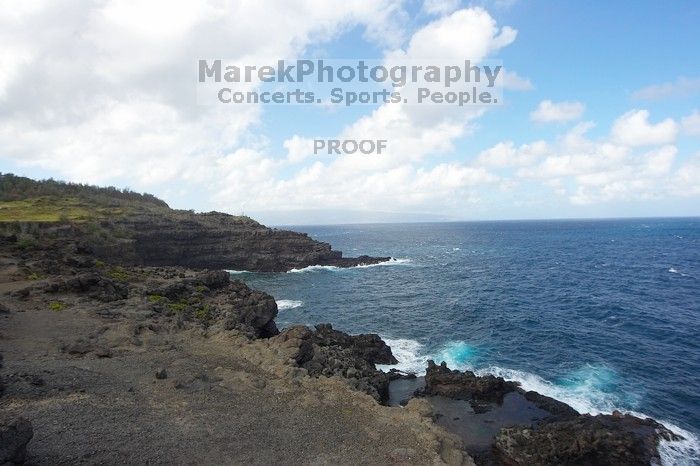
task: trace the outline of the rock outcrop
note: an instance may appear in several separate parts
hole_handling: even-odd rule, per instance
[[[517,390],[518,384],[514,382],[509,382],[500,377],[489,375],[480,377],[469,371],[450,370],[444,361],[438,366],[430,359],[426,372],[423,395],[430,396],[438,395],[454,399],[498,402],[502,400],[505,394]]]
[[[659,457],[657,446],[660,439],[677,440],[676,436],[663,426],[651,419],[642,419],[629,415],[624,415],[617,412],[611,415],[582,415],[567,421],[551,422],[532,428],[521,426],[505,428],[497,435],[494,445],[495,454],[503,464],[511,466],[540,466],[560,464],[573,465],[629,466],[658,464]]]
[[[286,329],[274,340],[288,356],[300,367],[306,369],[309,375],[316,377],[325,376],[325,377],[338,376],[345,378],[352,387],[369,394],[382,403],[388,400],[388,389],[392,376],[376,369],[375,364],[395,364],[397,361],[393,355],[389,346],[376,334],[350,335],[332,328],[331,324],[319,324],[312,330],[304,326],[296,326]]]

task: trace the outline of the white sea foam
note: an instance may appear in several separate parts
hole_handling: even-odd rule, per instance
[[[676,434],[682,436],[685,440],[675,441],[668,441],[664,440],[660,441],[658,449],[662,465],[667,466],[695,466],[700,465],[700,439],[690,432],[677,426],[670,422],[660,420],[659,422]],[[643,414],[635,413],[631,413],[641,417],[645,417]]]
[[[298,269],[291,269],[286,273],[304,273],[318,271],[323,270],[327,270],[331,271],[340,270],[340,267],[332,266],[313,265],[302,268]]]
[[[390,258],[389,260],[373,264],[363,264],[346,268],[334,266],[320,265],[313,265],[298,269],[291,269],[286,273],[303,273],[323,271],[340,271],[352,269],[358,269],[375,267],[380,266],[402,265],[411,263],[411,259],[405,258]]]
[[[276,301],[278,309],[279,311],[284,310],[297,308],[303,306],[303,301],[282,299],[283,300],[278,300]]]
[[[620,405],[620,400],[612,394],[604,390],[604,387],[614,375],[606,370],[589,366],[581,371],[579,376],[575,377],[572,383],[565,385],[556,384],[537,375],[528,372],[494,366],[490,366],[474,371],[478,375],[490,374],[502,377],[507,380],[518,381],[525,390],[532,390],[564,402],[580,412],[593,414],[610,413]]]
[[[251,273],[251,272],[244,270],[224,270],[224,271],[229,273],[230,274],[236,274]]]
[[[674,269],[676,268],[670,267],[672,268],[669,268],[668,272],[673,273],[679,273],[678,270]]]
[[[405,339],[394,339],[382,336],[382,338],[391,348],[393,354],[399,362],[395,365],[378,365],[377,367],[382,370],[387,372],[392,369],[397,369],[408,373],[423,374],[426,366],[426,362],[428,358],[424,356],[424,345],[415,340]]]
[[[411,259],[405,258],[390,258],[389,260],[372,264],[363,264],[350,268],[367,268],[381,266],[404,265],[412,262]]]

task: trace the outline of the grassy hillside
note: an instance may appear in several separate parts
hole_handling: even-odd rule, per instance
[[[148,210],[165,210],[169,209],[165,202],[149,194],[142,194],[110,187],[104,188],[87,185],[61,182],[53,180],[37,181],[8,174],[0,174],[0,222],[57,222],[64,221],[81,222],[119,217],[134,212]]]

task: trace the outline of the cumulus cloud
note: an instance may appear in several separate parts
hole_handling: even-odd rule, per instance
[[[653,85],[640,89],[632,94],[632,99],[645,100],[658,100],[668,98],[672,98],[685,97],[696,94],[700,92],[700,78],[693,78],[679,77],[676,81]]]
[[[256,61],[296,56],[308,46],[328,41],[352,27],[363,27],[366,36],[387,47],[403,41],[401,0],[355,0],[347,2],[304,2],[293,5],[285,1],[245,2],[232,0],[191,2],[108,0],[101,2],[71,2],[60,4],[48,1],[22,2],[23,7],[5,6],[0,21],[0,140],[4,156],[18,163],[55,171],[57,176],[71,180],[104,183],[125,176],[133,186],[148,190],[155,184],[178,178],[185,179],[190,167],[203,164],[215,156],[223,156],[229,148],[251,143],[251,129],[260,122],[261,108],[255,105],[226,108],[196,106],[194,98],[193,63],[204,56]]]
[[[691,114],[683,118],[681,122],[682,128],[684,133],[695,136],[700,136],[700,113],[698,110],[694,110]]]
[[[612,138],[620,143],[631,146],[657,145],[670,143],[674,142],[679,130],[678,125],[672,118],[667,118],[656,124],[649,123],[649,111],[645,110],[631,110],[618,118],[614,123],[611,132]]]
[[[537,108],[530,114],[530,118],[534,121],[547,123],[548,122],[564,122],[581,119],[580,118],[585,110],[585,105],[579,102],[571,101],[564,101],[555,103],[550,100],[545,100],[540,102]]]
[[[333,136],[342,139],[387,139],[387,151],[380,156],[368,157],[347,156],[330,160],[318,158],[311,176],[293,177],[283,183],[287,190],[285,202],[301,203],[322,192],[324,206],[369,208],[380,204],[383,209],[401,209],[410,207],[429,210],[436,202],[446,208],[462,199],[477,199],[475,187],[496,183],[500,179],[483,167],[473,167],[461,162],[439,164],[429,169],[422,167],[426,159],[434,155],[448,153],[454,149],[454,142],[471,131],[471,123],[483,114],[484,110],[441,106],[420,106],[397,104],[385,104],[346,126],[340,134]],[[472,8],[458,11],[429,23],[415,32],[404,48],[388,51],[385,61],[422,59],[434,56],[436,50],[440,51],[440,58],[480,61],[512,42],[517,33],[509,27],[500,28],[489,14],[481,8]],[[296,135],[285,142],[290,157],[297,159],[311,157],[309,139]]]
[[[522,77],[517,74],[508,70],[503,70],[498,78],[504,89],[518,91],[530,91],[534,89],[534,86],[531,81],[527,78]]]
[[[423,5],[423,10],[427,13],[433,15],[441,15],[448,14],[454,11],[459,8],[460,0],[424,0]]]

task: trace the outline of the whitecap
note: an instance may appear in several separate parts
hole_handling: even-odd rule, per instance
[[[302,273],[318,271],[323,270],[327,270],[331,271],[340,270],[340,267],[334,266],[313,265],[302,268],[297,269],[295,268],[290,270],[286,273]]]
[[[252,273],[252,272],[244,270],[227,270],[225,269],[224,271],[230,274],[239,274],[248,273]]]
[[[615,376],[614,372],[608,369],[591,366],[586,366],[573,374],[565,384],[557,384],[529,372],[493,366],[475,370],[476,375],[485,375],[490,374],[502,377],[507,380],[516,381],[520,383],[523,389],[535,391],[541,394],[554,398],[571,406],[581,413],[588,413],[592,414],[609,413],[616,409],[621,404],[621,400],[613,394],[607,391],[606,387],[610,384]]]
[[[384,266],[403,265],[408,264],[412,262],[412,260],[408,258],[390,258],[389,260],[380,262],[373,264],[361,264],[350,268],[367,268],[380,266]]]
[[[405,258],[390,258],[389,260],[380,262],[373,264],[362,264],[351,267],[341,267],[326,265],[313,265],[302,268],[289,270],[287,273],[302,273],[320,271],[339,271],[353,269],[359,269],[383,266],[404,265],[412,262],[411,259]]]
[[[662,466],[696,466],[700,464],[700,440],[696,435],[669,422],[660,420],[658,421],[674,433],[683,437],[683,440],[675,441],[660,440],[658,448]],[[644,418],[647,415],[632,412],[631,414]]]
[[[676,268],[670,267],[672,268],[669,268],[668,272],[673,273],[679,273],[678,270],[674,269]]]
[[[303,301],[282,299],[283,300],[278,300],[276,301],[278,309],[279,310],[285,310],[297,308],[303,306]]]
[[[407,339],[395,339],[382,336],[386,344],[390,346],[393,355],[398,360],[398,364],[394,365],[377,365],[377,368],[386,372],[392,369],[397,369],[406,373],[423,374],[426,367],[427,358],[424,353],[424,345],[415,340]]]

